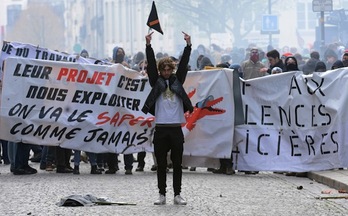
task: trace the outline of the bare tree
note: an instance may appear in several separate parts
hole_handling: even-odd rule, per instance
[[[15,41],[20,42],[27,43],[61,51],[65,51],[64,30],[64,21],[63,17],[59,17],[51,7],[47,4],[33,3],[35,4],[29,4],[27,10],[23,10],[12,31],[8,33],[7,41]]]
[[[252,31],[256,24],[260,25],[260,21],[262,14],[266,14],[268,11],[268,5],[267,1],[261,0],[210,0],[167,0],[158,5],[168,13],[172,13],[177,25],[189,23],[199,27],[200,31],[205,32],[209,35],[212,33],[224,33],[229,32],[233,35],[235,44],[241,44],[244,37]],[[275,0],[271,4],[276,2]]]

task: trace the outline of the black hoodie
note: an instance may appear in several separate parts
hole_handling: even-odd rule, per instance
[[[298,64],[296,58],[293,56],[288,56],[285,60],[285,70],[286,72],[291,71],[299,71]],[[295,63],[294,64],[292,63],[288,64],[289,59],[295,60],[294,61]]]
[[[338,60],[334,62],[331,68],[331,70],[334,70],[335,69],[344,67],[344,65],[342,61],[340,60]]]

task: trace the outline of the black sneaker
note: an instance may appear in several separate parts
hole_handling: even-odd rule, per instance
[[[8,160],[4,160],[4,164],[7,165],[11,164],[10,163],[10,161]]]
[[[143,172],[144,170],[144,168],[142,167],[137,167],[135,171],[138,172]]]
[[[297,174],[296,172],[296,177],[307,177],[307,172],[298,172]]]
[[[91,166],[91,170],[90,174],[102,174],[102,171],[98,169],[97,165],[93,165]]]
[[[101,171],[105,171],[105,170],[102,165],[97,165],[97,169]]]
[[[245,174],[250,175],[255,175],[259,173],[258,171],[245,171]]]
[[[105,171],[105,174],[115,174],[116,172],[116,170],[112,169],[108,169],[110,170]]]
[[[40,170],[45,170],[46,168],[46,163],[40,163]]]
[[[226,174],[226,170],[225,170],[221,168],[220,169],[216,169],[212,171],[212,173],[217,174]]]
[[[73,174],[79,175],[80,174],[79,170],[79,166],[75,165],[73,170]]]
[[[57,166],[56,173],[71,173],[74,171],[71,169],[69,169],[65,167],[58,167]]]
[[[37,172],[37,170],[29,166],[27,167],[26,167],[23,169],[14,169],[13,174],[16,175],[27,175],[36,174]]]
[[[24,169],[32,173],[33,174],[37,173],[37,170],[36,169],[31,167],[29,165],[24,168]]]
[[[235,170],[234,172],[233,168],[226,168],[225,174],[227,175],[231,175],[235,174]]]
[[[36,153],[38,154],[33,154],[35,155],[31,158],[30,159],[31,162],[39,163],[41,160],[41,153]]]
[[[73,171],[74,170],[69,164],[68,166],[67,164],[66,169]]]
[[[13,172],[14,175],[27,175],[31,173],[29,172],[24,169],[14,169]]]

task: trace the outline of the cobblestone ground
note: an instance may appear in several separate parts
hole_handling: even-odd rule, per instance
[[[145,172],[133,172],[133,175],[125,175],[123,168],[114,175],[89,175],[90,164],[82,163],[80,167],[81,175],[65,174],[58,174],[54,172],[39,171],[38,175],[14,176],[9,171],[9,166],[0,165],[0,209],[1,215],[137,215],[244,215],[257,215],[262,216],[277,215],[348,215],[348,206],[344,200],[321,200],[314,198],[321,195],[320,192],[328,188],[324,185],[312,181],[306,178],[299,178],[264,172],[257,175],[247,175],[240,173],[231,176],[208,173],[205,168],[197,168],[196,173],[184,169],[182,196],[188,200],[188,206],[173,206],[172,173],[168,173],[167,186],[168,184],[167,204],[163,206],[154,206],[153,202],[157,198],[156,173],[149,170],[151,163],[145,167]],[[105,197],[112,201],[137,203],[133,206],[129,205],[121,206],[117,205],[107,206],[77,207],[59,207],[55,204],[62,198],[73,194],[78,195],[92,194],[97,197]],[[38,164],[33,163],[33,167],[38,168]],[[296,188],[302,186],[302,191]]]

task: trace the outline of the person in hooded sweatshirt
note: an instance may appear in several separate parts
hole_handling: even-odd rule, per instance
[[[320,56],[319,52],[315,51],[312,51],[310,54],[310,59],[308,59],[306,63],[304,65],[302,69],[303,73],[306,75],[311,74],[315,71],[315,67],[317,62],[320,61]]]
[[[80,52],[80,56],[85,57],[83,58],[88,58],[89,56],[89,54],[87,50],[85,49],[84,49]]]
[[[106,162],[108,166],[109,169],[104,173],[106,174],[114,174],[119,170],[118,163],[118,154],[112,153],[106,153],[105,158],[106,156]],[[115,46],[113,50],[113,63],[117,63],[121,64],[126,67],[130,68],[129,64],[125,61],[125,52],[123,48]],[[128,175],[132,175],[133,163],[134,161],[133,154],[124,154],[124,164],[125,174]]]
[[[284,62],[285,64],[285,72],[294,71],[299,71],[297,60],[294,56],[289,56],[287,57],[286,58]]]
[[[213,65],[211,60],[209,60],[211,59],[205,56],[203,56],[199,63],[199,70],[203,70],[212,68],[213,67],[215,66]]]
[[[318,61],[315,66],[315,67],[314,71],[317,72],[326,72],[327,68],[326,70],[326,64],[322,61]]]
[[[326,61],[325,63],[326,63],[327,68],[332,68],[333,64],[338,60],[338,56],[336,52],[335,51],[331,49],[327,49],[324,54],[324,57]]]
[[[113,63],[119,63],[126,67],[130,68],[129,64],[125,60],[125,52],[123,48],[116,46],[115,48],[114,46],[113,53],[113,58],[112,56]]]
[[[331,68],[331,70],[338,69],[339,68],[343,68],[344,66],[343,62],[340,60],[338,60],[334,62]]]
[[[299,71],[298,64],[296,58],[293,56],[287,56],[284,62],[285,64],[285,72],[298,71]],[[307,177],[307,173],[305,172],[286,172],[285,175],[288,176],[305,177]]]

